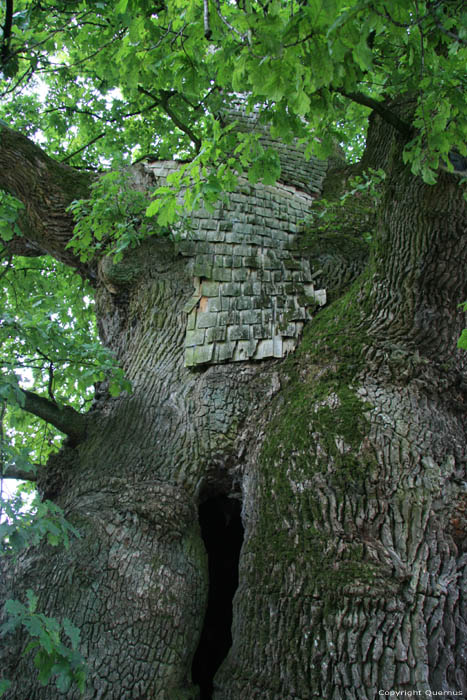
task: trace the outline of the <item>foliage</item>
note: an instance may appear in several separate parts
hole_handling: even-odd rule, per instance
[[[210,142],[220,147],[226,162],[226,148],[212,132],[212,121],[232,99],[232,93],[245,93],[248,105],[272,122],[275,137],[307,136],[311,148],[325,155],[337,139],[358,151],[368,110],[391,111],[411,127],[405,155],[413,170],[431,181],[441,159],[450,167],[448,153],[455,145],[465,157],[466,132],[464,94],[467,44],[466,11],[461,0],[446,3],[358,0],[354,2],[314,0],[281,0],[209,3],[210,17],[206,24],[202,3],[180,0],[153,3],[148,0],[123,0],[116,4],[89,0],[77,3],[16,1],[12,30],[3,57],[3,117],[11,126],[26,128],[28,133],[43,134],[50,153],[75,165],[97,166],[105,159],[129,161],[142,156],[191,158]],[[24,88],[35,81],[47,95],[46,106]],[[403,99],[405,104],[400,115],[390,101]]]
[[[103,174],[91,186],[91,198],[84,200],[73,201],[69,208],[76,221],[74,236],[68,245],[77,253],[82,261],[86,261],[97,255],[112,252],[116,261],[121,260],[125,248],[134,246],[152,232],[149,222],[144,213],[149,204],[146,194],[132,187],[130,171],[122,169]]]
[[[35,649],[34,663],[38,671],[39,681],[45,686],[54,675],[57,688],[65,693],[73,682],[83,692],[86,676],[85,661],[78,649],[80,642],[80,632],[66,617],[62,623],[37,611],[37,597],[30,589],[27,593],[27,606],[17,600],[6,600],[4,609],[6,620],[0,629],[0,637],[10,633],[20,626],[24,627],[31,639],[25,650],[25,655]],[[14,558],[27,546],[36,545],[45,538],[50,546],[63,546],[68,550],[71,537],[80,537],[79,533],[65,518],[62,509],[50,501],[41,501],[37,494],[28,505],[23,499],[19,488],[16,495],[9,499],[0,497],[0,556]],[[8,679],[0,679],[0,697],[9,686]],[[70,639],[71,649],[62,640],[63,633]],[[1,452],[4,463],[8,454],[4,445]]]
[[[32,418],[22,410],[23,397],[20,387],[30,387],[58,404],[65,403],[79,410],[92,400],[95,382],[108,381],[111,393],[116,394],[123,390],[130,390],[130,386],[111,354],[98,340],[93,308],[92,290],[75,272],[49,257],[33,258],[16,257],[14,266],[7,258],[2,263],[2,302],[0,326],[0,341],[2,348],[2,369],[0,373],[0,398],[8,401],[8,407],[3,418],[3,429],[19,452],[23,449],[29,450],[33,461],[44,462],[53,446],[57,444],[58,432],[49,426],[46,430],[39,419]]]
[[[377,170],[370,168],[366,171],[350,179],[346,190],[339,198],[330,200],[322,197],[315,201],[310,217],[314,232],[325,233],[343,228],[342,216],[348,217],[348,213],[352,208],[352,203],[364,200],[364,209],[373,213],[381,200],[382,188],[386,175],[382,169]],[[359,232],[367,241],[371,240],[372,232],[363,230],[359,226]],[[359,222],[361,222],[361,212]],[[305,221],[305,225],[309,222]]]
[[[73,201],[69,208],[76,221],[74,236],[69,245],[83,262],[106,253],[112,253],[116,262],[122,259],[124,250],[128,247],[133,247],[149,235],[168,235],[184,224],[188,225],[189,213],[202,204],[210,212],[217,200],[237,188],[239,171],[247,169],[250,182],[261,180],[266,184],[274,184],[280,175],[280,163],[274,149],[262,147],[257,133],[233,133],[236,122],[222,130],[217,120],[212,120],[211,129],[199,152],[189,162],[183,163],[167,176],[168,185],[161,185],[154,190],[152,202],[147,199],[147,195],[135,188],[129,169],[120,168],[100,176],[91,186],[92,193],[90,199]],[[156,223],[151,222],[154,216]]]
[[[0,523],[1,556],[16,555],[28,545],[37,545],[44,537],[51,546],[61,545],[68,549],[71,536],[79,537],[79,533],[65,518],[62,510],[55,504],[50,501],[40,501],[37,495],[26,509],[20,492],[10,499],[1,499],[2,513],[3,519]]]
[[[266,185],[275,183],[280,175],[280,163],[277,154],[273,149],[264,147],[261,143],[258,133],[243,133],[235,132],[236,120],[222,130],[217,120],[213,119],[207,138],[203,142],[200,150],[190,162],[182,164],[175,172],[169,174],[167,178],[168,185],[158,187],[153,193],[154,199],[145,211],[147,216],[157,216],[157,223],[162,226],[174,224],[181,215],[188,213],[202,205],[210,212],[217,200],[235,190],[238,184],[238,175],[245,171],[250,182],[262,181]]]
[[[27,590],[27,605],[15,600],[8,600],[5,604],[5,610],[9,616],[7,622],[2,625],[1,634],[5,635],[21,626],[25,628],[31,638],[25,650],[25,654],[35,650],[34,663],[39,672],[38,678],[42,685],[46,685],[52,677],[56,677],[55,682],[59,691],[66,693],[72,683],[76,683],[81,692],[84,691],[86,675],[84,659],[78,650],[80,642],[80,632],[71,622],[68,618],[64,618],[62,623],[37,611],[38,597],[30,590]],[[69,640],[71,648],[61,640],[64,633]],[[8,689],[5,683],[3,690]],[[3,692],[0,686],[0,694]]]
[[[0,208],[1,212],[0,223],[0,240],[5,241],[9,241],[15,236],[21,235],[21,232],[17,223],[18,215],[20,211],[24,208],[24,205],[15,198],[7,193],[0,191]]]

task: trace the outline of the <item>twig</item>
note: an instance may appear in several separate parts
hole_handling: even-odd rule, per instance
[[[65,163],[73,157],[81,152],[97,141],[105,136],[105,132],[102,132],[102,133],[95,137],[90,141],[86,144],[75,151],[68,155],[59,162],[64,163]]]
[[[284,45],[284,48],[288,48],[293,47],[302,43],[306,41],[314,36],[314,32],[311,32],[303,38],[296,41],[292,43]]]
[[[105,43],[92,53],[79,60],[69,64],[59,64],[61,63],[54,64],[50,62],[48,64],[48,68],[39,69],[38,72],[43,73],[53,72],[65,66],[67,68],[73,68],[82,64],[88,61],[93,58],[106,48],[116,41],[122,39],[125,33],[122,29],[117,35],[107,42]]]
[[[48,389],[48,394],[50,399],[55,403],[56,403],[56,399],[55,399],[53,391],[54,375],[54,366],[52,362],[50,362],[49,367]]]
[[[203,0],[204,4],[204,35],[207,40],[209,40],[210,39],[212,35],[212,31],[210,26],[209,9],[209,0]]]
[[[158,98],[141,86],[138,86],[138,90],[143,94],[148,96],[164,110],[167,115],[180,130],[187,134],[194,144],[195,144],[196,152],[199,153],[201,146],[201,141],[192,130],[191,128],[182,122],[170,107],[168,103],[170,99],[178,94],[174,91],[162,91],[161,96]]]
[[[102,114],[77,108],[67,105],[62,105],[50,108],[39,113],[42,115],[62,111],[70,111],[76,114],[83,114],[94,117],[97,120],[104,121],[107,123],[112,123],[119,122],[121,119],[139,115],[152,109],[160,104],[156,101],[155,103],[133,111],[121,114],[117,117],[110,118]],[[184,100],[189,104],[188,100]]]
[[[0,279],[3,278],[12,267],[12,258],[11,253],[8,258],[7,264],[0,274]],[[0,257],[3,252],[3,249],[0,253]]]
[[[444,28],[442,24],[439,20],[433,18],[436,26],[437,26],[440,31],[455,41],[464,45],[467,45],[467,40],[466,40],[462,38],[457,34]]]
[[[58,33],[64,32],[68,29],[68,25],[66,25],[53,30],[45,38],[30,45],[26,45],[20,48],[10,55],[21,55],[43,45],[45,43],[53,36]],[[92,11],[88,11],[80,17],[76,17],[76,21],[78,22]]]
[[[368,107],[377,113],[388,123],[407,138],[413,137],[413,130],[411,126],[402,120],[393,112],[372,98],[360,93],[348,93],[341,89],[337,89],[336,92],[349,99],[357,103]]]
[[[242,42],[243,43],[245,43],[245,35],[240,34],[227,20],[222,14],[221,12],[220,5],[220,0],[215,0],[215,2],[217,13],[222,22],[227,26],[230,31],[237,35]]]
[[[18,87],[26,76],[27,78],[26,85],[30,81],[33,75],[33,70],[30,66],[27,69],[14,84],[9,88],[0,93],[0,98],[2,98],[6,95],[12,92],[15,92]],[[23,88],[24,90],[24,85]]]

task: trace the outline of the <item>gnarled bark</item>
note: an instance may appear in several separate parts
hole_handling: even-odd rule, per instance
[[[234,616],[233,647],[216,680],[216,698],[351,698],[369,700],[387,691],[466,693],[466,569],[465,468],[466,464],[465,361],[455,344],[464,320],[456,306],[465,297],[466,229],[465,204],[455,176],[441,177],[435,188],[420,183],[401,165],[402,144],[395,140],[385,199],[380,212],[373,260],[361,282],[320,316],[309,330],[296,357],[281,368],[289,383],[262,421],[267,438],[253,450],[244,472],[248,490],[244,501],[246,530]]]
[[[44,495],[55,500],[84,535],[65,552],[45,546],[26,552],[4,586],[11,595],[32,587],[39,593],[40,609],[57,617],[67,616],[80,627],[90,671],[85,698],[198,698],[198,691],[191,681],[191,664],[200,638],[207,601],[209,573],[198,521],[198,505],[218,496],[241,499],[244,537],[233,609],[232,646],[214,681],[215,700],[309,698],[373,700],[381,690],[466,691],[466,627],[465,366],[455,343],[463,320],[456,305],[465,298],[465,207],[456,178],[443,173],[435,188],[421,184],[402,164],[400,138],[377,120],[372,125],[376,153],[391,153],[385,197],[378,218],[374,251],[366,272],[308,325],[299,349],[287,359],[186,368],[183,362],[185,319],[183,308],[193,289],[186,263],[167,240],[151,240],[129,254],[127,274],[112,274],[104,263],[96,293],[99,328],[104,342],[115,351],[133,384],[133,395],[114,398],[100,394],[88,416],[86,438],[52,458],[38,483]],[[19,657],[26,640],[17,635],[2,652],[2,664],[15,683],[6,698],[58,698],[53,686],[42,689],[29,670],[30,658]],[[211,695],[207,681],[201,697]]]

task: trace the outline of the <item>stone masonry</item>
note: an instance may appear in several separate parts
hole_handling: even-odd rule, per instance
[[[237,191],[231,194],[210,213],[200,208],[191,215],[191,229],[181,234],[180,252],[189,258],[194,282],[194,293],[186,303],[187,323],[185,346],[185,366],[193,366],[218,362],[281,358],[297,346],[304,324],[310,317],[315,307],[326,302],[326,290],[314,290],[313,273],[308,262],[297,253],[297,240],[303,220],[309,212],[314,198],[320,190],[327,166],[321,161],[305,160],[302,151],[293,144],[283,148],[281,143],[279,152],[282,166],[282,181],[273,186],[252,185],[243,179]],[[177,161],[161,161],[148,164],[159,186],[165,184],[166,176],[178,167]]]

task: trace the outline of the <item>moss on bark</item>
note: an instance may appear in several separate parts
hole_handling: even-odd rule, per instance
[[[366,338],[359,300],[365,280],[361,278],[345,296],[318,314],[308,329],[298,351],[285,362],[284,372],[287,382],[272,408],[259,461],[263,493],[270,494],[264,501],[254,535],[247,545],[260,572],[270,565],[272,548],[275,552],[274,558],[284,572],[297,561],[303,561],[309,572],[301,593],[319,598],[323,603],[323,614],[332,613],[347,595],[377,596],[392,586],[387,579],[387,571],[368,560],[361,542],[353,539],[350,533],[331,533],[322,528],[323,518],[320,489],[331,489],[336,497],[336,509],[344,507],[349,493],[358,499],[364,494],[369,476],[377,469],[376,459],[367,444],[369,405],[358,396],[358,375],[364,366],[364,350]]]

